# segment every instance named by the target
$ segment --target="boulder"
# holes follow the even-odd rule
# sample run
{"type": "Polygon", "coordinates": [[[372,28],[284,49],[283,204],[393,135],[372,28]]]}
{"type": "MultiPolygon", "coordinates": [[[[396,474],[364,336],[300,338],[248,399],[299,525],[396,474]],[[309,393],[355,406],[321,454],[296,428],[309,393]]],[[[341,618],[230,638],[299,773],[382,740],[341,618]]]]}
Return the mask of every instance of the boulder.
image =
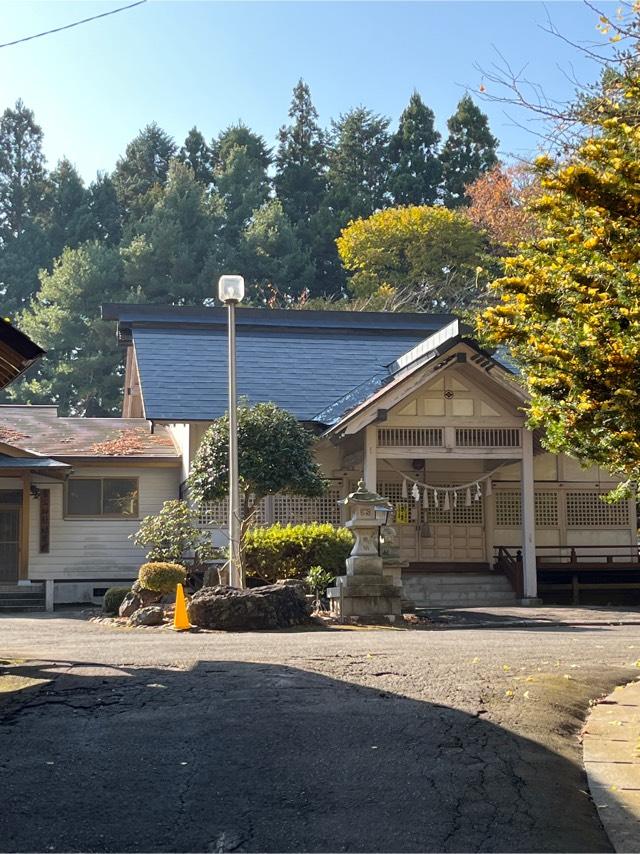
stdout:
{"type": "Polygon", "coordinates": [[[164,619],[164,611],[162,607],[158,606],[149,606],[141,608],[133,613],[129,619],[129,625],[136,626],[151,626],[160,625],[164,619]]]}
{"type": "Polygon", "coordinates": [[[193,625],[209,629],[238,630],[274,629],[283,628],[310,622],[309,610],[301,584],[277,584],[257,588],[240,590],[226,586],[204,587],[192,596],[187,607],[189,619],[193,625]]]}
{"type": "Polygon", "coordinates": [[[140,609],[159,602],[164,595],[141,587],[138,581],[135,581],[130,592],[126,595],[121,604],[118,613],[120,617],[131,617],[131,615],[140,609]]]}

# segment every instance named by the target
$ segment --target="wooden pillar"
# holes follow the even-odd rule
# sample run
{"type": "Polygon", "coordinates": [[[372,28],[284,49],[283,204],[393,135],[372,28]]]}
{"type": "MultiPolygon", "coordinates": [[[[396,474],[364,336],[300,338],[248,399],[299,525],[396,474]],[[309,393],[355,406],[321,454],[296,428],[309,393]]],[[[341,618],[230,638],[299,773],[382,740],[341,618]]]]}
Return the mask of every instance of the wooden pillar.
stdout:
{"type": "Polygon", "coordinates": [[[377,492],[377,426],[375,425],[369,425],[365,428],[363,478],[367,489],[373,492],[377,492]]]}
{"type": "Polygon", "coordinates": [[[20,524],[19,568],[19,573],[18,577],[20,582],[28,580],[29,558],[30,509],[31,473],[23,475],[22,502],[20,524]]]}
{"type": "Polygon", "coordinates": [[[522,434],[521,493],[522,517],[522,546],[524,599],[537,599],[537,575],[535,537],[535,504],[533,458],[533,435],[531,431],[523,427],[522,434]]]}

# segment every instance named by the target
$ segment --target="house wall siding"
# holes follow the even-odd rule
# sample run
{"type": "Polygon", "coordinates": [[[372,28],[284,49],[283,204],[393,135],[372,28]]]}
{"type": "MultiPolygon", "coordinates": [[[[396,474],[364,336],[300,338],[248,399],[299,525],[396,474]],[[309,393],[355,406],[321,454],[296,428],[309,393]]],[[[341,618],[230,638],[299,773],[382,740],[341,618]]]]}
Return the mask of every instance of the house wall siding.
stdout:
{"type": "Polygon", "coordinates": [[[64,519],[64,484],[34,476],[34,484],[43,489],[50,489],[51,504],[50,513],[50,551],[41,555],[39,551],[39,500],[32,497],[30,504],[29,578],[41,580],[51,579],[134,578],[145,554],[128,536],[136,532],[143,516],[159,512],[164,501],[178,496],[179,467],[142,467],[133,464],[121,467],[74,466],[74,474],[81,476],[116,476],[137,477],[139,481],[139,518],[134,520],[110,519],[64,519]]]}

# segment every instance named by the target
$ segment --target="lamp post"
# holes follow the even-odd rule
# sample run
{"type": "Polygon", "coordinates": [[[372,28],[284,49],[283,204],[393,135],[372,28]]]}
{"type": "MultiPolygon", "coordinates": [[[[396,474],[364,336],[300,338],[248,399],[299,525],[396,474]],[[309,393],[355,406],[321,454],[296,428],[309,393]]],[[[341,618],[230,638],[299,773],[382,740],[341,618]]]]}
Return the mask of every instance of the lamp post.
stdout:
{"type": "Polygon", "coordinates": [[[229,544],[230,548],[229,585],[236,588],[242,586],[240,555],[240,500],[239,489],[237,427],[236,359],[235,306],[243,299],[245,291],[243,277],[238,275],[222,275],[218,283],[218,297],[228,308],[228,401],[229,423],[229,544]]]}

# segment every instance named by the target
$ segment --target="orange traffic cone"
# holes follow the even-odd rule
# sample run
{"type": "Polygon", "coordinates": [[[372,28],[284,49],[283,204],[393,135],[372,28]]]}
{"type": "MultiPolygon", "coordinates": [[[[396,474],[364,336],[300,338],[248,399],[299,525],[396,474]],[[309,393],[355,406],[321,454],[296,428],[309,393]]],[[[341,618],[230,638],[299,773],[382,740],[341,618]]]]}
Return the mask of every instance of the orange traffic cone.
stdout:
{"type": "Polygon", "coordinates": [[[178,582],[176,592],[176,599],[174,617],[174,629],[178,631],[190,629],[191,625],[188,618],[184,592],[182,584],[178,582]]]}

